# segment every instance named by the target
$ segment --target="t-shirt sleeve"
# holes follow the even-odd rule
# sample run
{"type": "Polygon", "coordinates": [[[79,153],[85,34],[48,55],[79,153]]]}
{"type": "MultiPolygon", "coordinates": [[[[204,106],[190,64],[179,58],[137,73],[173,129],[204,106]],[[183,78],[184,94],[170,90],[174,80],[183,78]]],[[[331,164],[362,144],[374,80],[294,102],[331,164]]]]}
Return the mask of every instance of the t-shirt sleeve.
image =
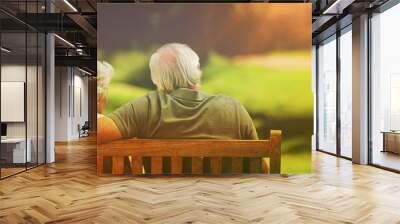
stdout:
{"type": "Polygon", "coordinates": [[[109,118],[112,119],[118,128],[123,138],[133,138],[137,136],[137,129],[138,129],[136,120],[133,105],[134,107],[133,103],[130,102],[120,107],[119,108],[108,115],[109,118]]]}
{"type": "Polygon", "coordinates": [[[140,131],[144,128],[142,122],[147,118],[143,117],[146,116],[145,111],[147,101],[145,96],[134,101],[127,103],[119,108],[108,115],[109,118],[112,119],[118,128],[123,138],[133,138],[138,137],[140,131]]]}
{"type": "Polygon", "coordinates": [[[240,107],[239,111],[240,121],[240,127],[241,139],[248,140],[257,140],[259,139],[254,125],[252,119],[247,111],[244,107],[244,106],[239,103],[239,107],[240,107]]]}

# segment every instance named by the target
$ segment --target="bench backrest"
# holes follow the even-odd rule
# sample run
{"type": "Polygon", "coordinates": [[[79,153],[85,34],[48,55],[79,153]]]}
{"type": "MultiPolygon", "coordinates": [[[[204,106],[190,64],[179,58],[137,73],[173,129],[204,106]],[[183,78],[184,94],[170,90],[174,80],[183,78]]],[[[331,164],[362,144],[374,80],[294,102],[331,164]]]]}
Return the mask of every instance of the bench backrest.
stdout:
{"type": "Polygon", "coordinates": [[[121,140],[99,145],[97,149],[97,169],[98,175],[104,175],[104,159],[111,156],[112,164],[111,174],[117,175],[126,174],[132,174],[136,175],[147,174],[183,174],[182,159],[186,157],[191,158],[191,174],[203,174],[203,158],[210,158],[210,174],[221,174],[222,168],[222,158],[231,158],[231,173],[243,173],[243,158],[249,158],[249,172],[276,173],[280,174],[281,160],[281,131],[277,130],[271,130],[270,139],[266,140],[220,140],[198,139],[158,140],[137,139],[121,140]],[[150,161],[151,172],[144,174],[143,165],[143,157],[151,157],[151,163],[150,161]],[[169,173],[163,173],[163,157],[170,158],[170,162],[169,173]],[[126,161],[125,157],[129,157],[129,172],[127,173],[126,161]],[[261,171],[256,168],[261,166],[261,171]]]}

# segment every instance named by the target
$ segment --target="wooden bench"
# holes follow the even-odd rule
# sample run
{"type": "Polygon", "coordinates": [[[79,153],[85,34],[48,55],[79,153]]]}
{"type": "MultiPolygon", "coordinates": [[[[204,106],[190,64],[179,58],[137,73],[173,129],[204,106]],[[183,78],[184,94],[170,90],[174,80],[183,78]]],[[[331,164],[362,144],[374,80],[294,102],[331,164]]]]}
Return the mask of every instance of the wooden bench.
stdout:
{"type": "Polygon", "coordinates": [[[191,158],[191,174],[203,174],[203,158],[210,158],[210,174],[214,175],[221,174],[222,168],[222,158],[231,158],[231,173],[243,173],[243,158],[249,158],[249,173],[259,172],[280,174],[281,160],[281,131],[277,130],[271,130],[270,135],[270,139],[266,140],[213,140],[199,139],[161,140],[139,139],[120,140],[109,143],[98,145],[97,152],[97,171],[100,176],[106,174],[104,171],[104,160],[111,157],[112,162],[112,166],[110,174],[116,175],[129,174],[138,175],[149,174],[184,174],[182,163],[183,158],[187,157],[191,158]],[[144,173],[143,166],[143,157],[151,157],[150,165],[151,169],[150,173],[144,173]],[[163,158],[170,158],[170,165],[168,173],[163,173],[163,158]],[[125,157],[129,157],[129,173],[125,165],[125,157]],[[257,170],[257,167],[262,168],[257,170]]]}

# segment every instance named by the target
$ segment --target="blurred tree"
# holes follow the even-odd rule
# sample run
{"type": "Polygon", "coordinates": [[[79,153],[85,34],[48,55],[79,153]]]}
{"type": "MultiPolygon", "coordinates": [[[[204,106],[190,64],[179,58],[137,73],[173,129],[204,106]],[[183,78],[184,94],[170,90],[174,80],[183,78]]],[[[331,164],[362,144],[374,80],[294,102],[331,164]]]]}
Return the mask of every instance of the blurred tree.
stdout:
{"type": "Polygon", "coordinates": [[[208,51],[215,51],[222,55],[231,56],[241,54],[250,54],[267,53],[271,51],[282,50],[309,49],[311,44],[311,10],[309,4],[268,4],[260,3],[258,4],[149,4],[113,6],[111,10],[100,10],[99,23],[99,46],[108,53],[134,46],[139,50],[148,50],[170,42],[177,42],[189,44],[200,56],[203,60],[207,60],[208,51]],[[119,22],[118,26],[113,20],[119,22]]]}

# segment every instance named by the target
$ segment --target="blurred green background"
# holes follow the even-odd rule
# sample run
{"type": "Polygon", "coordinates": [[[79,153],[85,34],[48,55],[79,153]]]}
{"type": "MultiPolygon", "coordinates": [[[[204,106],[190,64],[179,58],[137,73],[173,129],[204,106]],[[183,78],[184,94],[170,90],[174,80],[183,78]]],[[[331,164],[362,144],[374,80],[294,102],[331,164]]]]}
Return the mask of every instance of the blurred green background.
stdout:
{"type": "MultiPolygon", "coordinates": [[[[269,129],[281,129],[283,133],[283,152],[282,171],[286,173],[299,173],[310,172],[310,147],[312,128],[312,121],[313,103],[311,91],[311,72],[309,66],[305,66],[310,56],[310,51],[294,51],[292,52],[273,52],[269,54],[252,57],[228,58],[215,53],[211,53],[207,64],[202,66],[203,75],[202,90],[209,93],[220,93],[234,97],[240,101],[249,112],[253,120],[260,138],[269,138],[269,129]],[[283,63],[289,61],[291,63],[283,63]]],[[[113,80],[109,87],[109,100],[104,113],[107,114],[127,102],[144,95],[156,87],[151,84],[150,75],[148,69],[149,52],[123,51],[114,54],[109,61],[115,68],[113,80]]]]}
{"type": "Polygon", "coordinates": [[[126,7],[114,8],[102,7],[99,12],[99,42],[98,59],[107,61],[114,67],[115,71],[109,90],[109,100],[105,111],[106,115],[125,103],[156,89],[151,81],[148,64],[151,54],[165,42],[179,42],[189,44],[199,55],[203,76],[201,85],[202,91],[210,93],[219,93],[233,97],[239,100],[249,112],[253,120],[260,138],[269,138],[269,129],[279,129],[283,131],[282,160],[282,172],[290,174],[311,172],[311,139],[313,124],[313,101],[311,85],[311,37],[303,35],[304,30],[311,29],[308,7],[300,8],[290,7],[277,4],[253,4],[226,4],[219,6],[212,4],[205,4],[201,6],[169,4],[126,9],[126,7]],[[120,30],[106,18],[111,17],[118,22],[118,15],[121,19],[133,18],[127,21],[137,30],[120,30]],[[199,19],[192,23],[185,20],[185,24],[164,32],[166,26],[172,21],[184,21],[183,15],[197,15],[199,19]],[[227,28],[226,17],[242,25],[235,30],[231,25],[227,28]],[[211,24],[206,22],[211,18],[217,22],[211,24]],[[260,31],[260,24],[265,27],[264,33],[260,31]],[[217,30],[225,30],[224,32],[212,35],[217,30]],[[188,36],[188,27],[194,32],[188,36]],[[237,32],[243,28],[247,32],[237,32]]]}

